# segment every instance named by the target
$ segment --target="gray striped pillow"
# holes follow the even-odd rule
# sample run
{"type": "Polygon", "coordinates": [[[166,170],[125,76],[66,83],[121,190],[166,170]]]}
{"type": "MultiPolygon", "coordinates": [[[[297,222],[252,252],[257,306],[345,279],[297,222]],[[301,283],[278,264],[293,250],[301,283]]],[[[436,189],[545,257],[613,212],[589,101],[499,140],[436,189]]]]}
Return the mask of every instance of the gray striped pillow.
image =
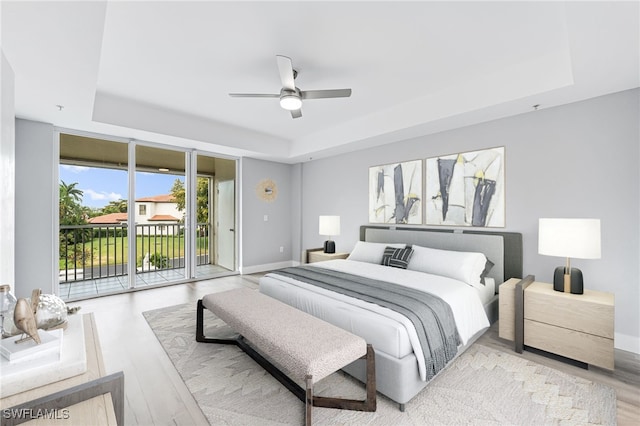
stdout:
{"type": "Polygon", "coordinates": [[[413,249],[409,248],[402,248],[386,247],[383,256],[381,264],[385,266],[389,266],[398,268],[407,269],[408,264],[411,257],[413,253],[413,249]]]}

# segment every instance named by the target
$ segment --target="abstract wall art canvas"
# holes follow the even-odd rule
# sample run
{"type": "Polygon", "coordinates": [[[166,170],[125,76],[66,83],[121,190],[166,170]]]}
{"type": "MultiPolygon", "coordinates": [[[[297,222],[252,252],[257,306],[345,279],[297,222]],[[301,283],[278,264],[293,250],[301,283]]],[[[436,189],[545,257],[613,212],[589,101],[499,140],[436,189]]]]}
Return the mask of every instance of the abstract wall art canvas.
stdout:
{"type": "Polygon", "coordinates": [[[426,160],[426,225],[440,225],[486,227],[505,227],[505,184],[504,180],[505,152],[504,146],[489,149],[430,158],[426,160]]]}
{"type": "Polygon", "coordinates": [[[423,164],[422,160],[415,160],[406,162],[370,167],[369,172],[369,223],[422,224],[422,174],[423,164]]]}

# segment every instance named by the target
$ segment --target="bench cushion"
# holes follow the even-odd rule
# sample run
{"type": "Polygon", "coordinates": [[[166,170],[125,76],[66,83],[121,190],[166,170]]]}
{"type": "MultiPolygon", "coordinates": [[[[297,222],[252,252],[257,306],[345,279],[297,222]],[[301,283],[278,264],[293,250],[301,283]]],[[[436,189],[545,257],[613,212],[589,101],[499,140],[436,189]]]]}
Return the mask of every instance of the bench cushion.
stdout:
{"type": "Polygon", "coordinates": [[[310,374],[314,383],[340,369],[363,356],[367,353],[365,340],[331,324],[256,291],[244,288],[205,295],[202,300],[203,306],[211,311],[237,332],[243,336],[263,354],[269,357],[283,369],[292,379],[303,380],[310,374]]]}

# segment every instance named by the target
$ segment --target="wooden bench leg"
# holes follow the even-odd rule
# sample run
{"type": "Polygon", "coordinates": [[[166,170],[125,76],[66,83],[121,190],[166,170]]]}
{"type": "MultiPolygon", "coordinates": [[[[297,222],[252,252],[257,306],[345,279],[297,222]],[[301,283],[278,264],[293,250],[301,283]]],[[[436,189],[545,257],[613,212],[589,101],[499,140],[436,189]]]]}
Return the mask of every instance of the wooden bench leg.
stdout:
{"type": "Polygon", "coordinates": [[[339,398],[316,396],[313,397],[313,405],[317,407],[345,409],[357,411],[373,412],[377,409],[376,390],[375,367],[375,353],[371,344],[367,344],[367,354],[363,357],[366,361],[366,400],[356,400],[339,398]]]}
{"type": "Polygon", "coordinates": [[[366,392],[365,411],[376,411],[377,406],[376,393],[376,381],[375,358],[375,353],[373,349],[372,345],[368,344],[367,347],[366,361],[367,367],[366,371],[367,373],[366,392]]]}
{"type": "Polygon", "coordinates": [[[305,426],[311,426],[312,422],[313,393],[313,384],[311,375],[307,375],[305,379],[306,385],[306,390],[305,413],[305,426]]]}

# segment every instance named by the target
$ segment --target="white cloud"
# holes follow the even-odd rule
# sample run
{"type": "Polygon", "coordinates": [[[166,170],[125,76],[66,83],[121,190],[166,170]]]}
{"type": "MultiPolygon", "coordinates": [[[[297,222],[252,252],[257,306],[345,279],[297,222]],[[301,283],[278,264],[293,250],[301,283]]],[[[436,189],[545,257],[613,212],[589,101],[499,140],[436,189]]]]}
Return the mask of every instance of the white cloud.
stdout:
{"type": "Polygon", "coordinates": [[[103,192],[97,192],[91,189],[82,189],[84,196],[89,196],[91,200],[105,201],[114,201],[122,199],[122,195],[118,193],[110,192],[111,193],[103,192]]]}
{"type": "Polygon", "coordinates": [[[72,173],[76,173],[76,174],[84,172],[89,170],[91,168],[83,166],[67,165],[60,165],[61,168],[65,170],[69,171],[72,173]]]}

